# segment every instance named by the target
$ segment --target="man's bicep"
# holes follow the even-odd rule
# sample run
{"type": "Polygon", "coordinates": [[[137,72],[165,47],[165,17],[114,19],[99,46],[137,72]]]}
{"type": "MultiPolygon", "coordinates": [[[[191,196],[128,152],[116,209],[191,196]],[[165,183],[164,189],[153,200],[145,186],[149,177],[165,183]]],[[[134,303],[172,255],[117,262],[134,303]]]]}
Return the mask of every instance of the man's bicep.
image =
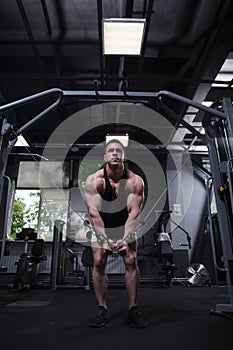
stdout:
{"type": "Polygon", "coordinates": [[[93,200],[93,196],[97,193],[95,183],[93,176],[93,175],[89,176],[88,176],[85,182],[85,197],[87,204],[91,201],[93,200]]]}
{"type": "Polygon", "coordinates": [[[133,193],[128,196],[127,205],[128,213],[131,214],[136,217],[139,213],[143,202],[143,195],[140,193],[133,193]]]}
{"type": "Polygon", "coordinates": [[[101,207],[102,199],[97,189],[98,184],[94,176],[92,175],[91,175],[86,179],[85,186],[85,198],[89,213],[89,214],[94,215],[99,211],[101,207]]]}
{"type": "Polygon", "coordinates": [[[97,193],[89,193],[87,190],[85,194],[85,195],[87,206],[89,210],[91,209],[96,210],[100,210],[101,204],[101,196],[97,193]]]}

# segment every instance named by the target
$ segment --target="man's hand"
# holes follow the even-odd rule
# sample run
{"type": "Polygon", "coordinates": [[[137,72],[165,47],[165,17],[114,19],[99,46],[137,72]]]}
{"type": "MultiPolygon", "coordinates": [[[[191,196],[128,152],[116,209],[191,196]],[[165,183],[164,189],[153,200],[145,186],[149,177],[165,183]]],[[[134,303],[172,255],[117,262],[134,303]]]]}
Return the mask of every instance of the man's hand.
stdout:
{"type": "Polygon", "coordinates": [[[114,242],[115,241],[109,240],[107,241],[102,244],[102,248],[104,249],[105,253],[109,255],[113,254],[113,250],[114,242]]]}
{"type": "Polygon", "coordinates": [[[117,251],[119,255],[125,255],[127,251],[128,247],[128,245],[125,241],[119,240],[116,243],[117,251]]]}

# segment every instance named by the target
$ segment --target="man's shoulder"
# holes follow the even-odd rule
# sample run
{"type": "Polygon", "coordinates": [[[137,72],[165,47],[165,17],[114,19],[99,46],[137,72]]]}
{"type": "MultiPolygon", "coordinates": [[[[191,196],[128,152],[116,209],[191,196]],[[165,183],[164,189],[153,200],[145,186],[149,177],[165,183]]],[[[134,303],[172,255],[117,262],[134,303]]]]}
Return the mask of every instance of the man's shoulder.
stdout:
{"type": "Polygon", "coordinates": [[[128,183],[135,188],[136,186],[139,189],[144,187],[144,182],[141,176],[137,174],[130,170],[127,170],[128,175],[127,178],[128,183]]]}
{"type": "Polygon", "coordinates": [[[104,176],[104,174],[103,169],[100,169],[95,172],[87,176],[87,179],[94,179],[103,178],[104,176]]]}
{"type": "Polygon", "coordinates": [[[130,180],[138,181],[142,181],[142,177],[139,175],[135,173],[131,170],[127,170],[127,178],[130,180]]]}
{"type": "Polygon", "coordinates": [[[93,175],[94,175],[96,179],[103,179],[104,177],[104,169],[100,169],[96,171],[93,175]]]}
{"type": "Polygon", "coordinates": [[[92,187],[97,188],[102,185],[104,177],[103,170],[104,169],[99,169],[101,170],[97,170],[96,172],[89,175],[88,176],[86,179],[85,183],[85,187],[92,188],[92,187]]]}

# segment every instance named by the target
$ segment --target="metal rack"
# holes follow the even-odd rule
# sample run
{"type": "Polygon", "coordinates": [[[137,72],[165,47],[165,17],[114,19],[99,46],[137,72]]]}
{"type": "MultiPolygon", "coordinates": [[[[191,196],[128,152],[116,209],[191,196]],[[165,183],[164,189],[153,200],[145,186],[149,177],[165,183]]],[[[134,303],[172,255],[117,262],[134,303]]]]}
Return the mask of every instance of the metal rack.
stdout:
{"type": "MultiPolygon", "coordinates": [[[[185,127],[196,136],[203,140],[208,146],[211,166],[213,177],[213,185],[215,193],[218,213],[219,226],[223,255],[224,267],[226,274],[229,297],[229,304],[216,304],[215,313],[233,313],[233,252],[232,219],[233,215],[232,171],[233,149],[232,141],[233,131],[233,114],[232,101],[228,98],[222,98],[222,104],[221,111],[217,109],[208,107],[196,102],[168,91],[153,92],[101,91],[64,91],[57,88],[53,88],[2,106],[0,106],[0,114],[28,103],[30,103],[49,95],[57,96],[57,99],[53,103],[27,123],[17,130],[14,130],[13,125],[6,119],[3,120],[1,133],[0,158],[0,204],[2,200],[3,189],[6,178],[6,168],[9,155],[19,135],[23,133],[40,120],[60,105],[66,96],[75,96],[81,100],[84,99],[104,101],[139,101],[144,102],[153,101],[154,105],[158,106],[163,112],[173,118],[185,127]],[[206,113],[208,121],[204,126],[206,131],[206,136],[200,133],[188,123],[182,119],[167,106],[162,99],[163,97],[170,98],[203,111],[206,113]]],[[[6,232],[3,233],[3,242],[6,238],[6,232]]],[[[7,213],[4,219],[7,220],[7,213]]]]}

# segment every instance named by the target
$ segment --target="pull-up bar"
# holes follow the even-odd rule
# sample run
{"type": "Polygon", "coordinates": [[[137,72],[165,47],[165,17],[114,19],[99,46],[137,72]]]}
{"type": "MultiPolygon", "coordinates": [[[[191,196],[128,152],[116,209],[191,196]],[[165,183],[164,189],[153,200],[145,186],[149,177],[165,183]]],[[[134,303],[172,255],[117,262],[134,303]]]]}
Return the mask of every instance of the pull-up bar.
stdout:
{"type": "Polygon", "coordinates": [[[164,96],[181,102],[221,118],[226,118],[225,113],[209,107],[205,106],[200,103],[176,94],[165,90],[157,92],[137,92],[115,91],[88,91],[62,90],[58,88],[52,88],[27,97],[21,99],[4,105],[0,106],[0,113],[18,107],[50,95],[58,95],[58,99],[56,101],[51,107],[53,106],[52,110],[53,109],[63,102],[63,96],[75,96],[82,100],[88,99],[99,100],[140,100],[138,99],[151,100],[161,98],[164,96]]]}

